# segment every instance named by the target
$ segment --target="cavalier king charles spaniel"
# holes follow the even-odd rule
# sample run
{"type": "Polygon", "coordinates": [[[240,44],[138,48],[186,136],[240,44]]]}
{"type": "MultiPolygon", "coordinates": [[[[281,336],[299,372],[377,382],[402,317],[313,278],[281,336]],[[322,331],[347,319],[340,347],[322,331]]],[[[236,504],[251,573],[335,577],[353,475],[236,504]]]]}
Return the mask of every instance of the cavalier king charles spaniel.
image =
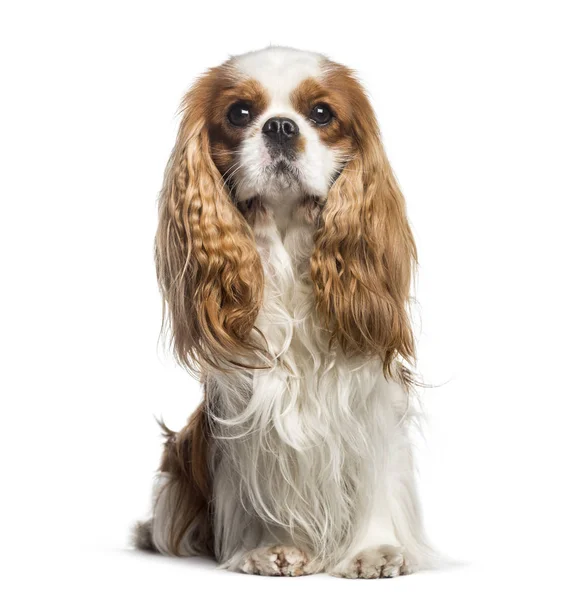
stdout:
{"type": "Polygon", "coordinates": [[[166,171],[160,199],[156,252],[157,271],[176,359],[201,379],[204,399],[180,433],[164,427],[166,443],[155,487],[152,519],[135,527],[136,546],[178,556],[209,555],[227,569],[263,575],[298,575],[324,572],[347,578],[395,577],[429,565],[432,553],[424,535],[415,484],[410,431],[417,415],[409,401],[412,379],[407,365],[414,359],[414,342],[408,310],[411,276],[417,256],[403,198],[383,148],[378,125],[367,96],[351,70],[318,54],[278,46],[234,57],[203,75],[183,99],[181,127],[166,171]]]}

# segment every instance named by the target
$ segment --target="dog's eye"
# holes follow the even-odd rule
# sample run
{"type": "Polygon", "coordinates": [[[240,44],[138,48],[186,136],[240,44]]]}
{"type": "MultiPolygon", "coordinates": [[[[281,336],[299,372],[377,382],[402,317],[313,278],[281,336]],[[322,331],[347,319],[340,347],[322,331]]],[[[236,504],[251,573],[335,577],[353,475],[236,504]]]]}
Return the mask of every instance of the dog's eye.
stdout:
{"type": "Polygon", "coordinates": [[[237,102],[231,106],[228,112],[228,119],[231,124],[237,127],[243,127],[247,125],[251,122],[252,118],[252,114],[251,109],[249,104],[244,102],[237,102]]]}
{"type": "Polygon", "coordinates": [[[328,105],[321,103],[313,107],[310,113],[310,119],[318,125],[326,125],[333,119],[333,115],[328,105]]]}

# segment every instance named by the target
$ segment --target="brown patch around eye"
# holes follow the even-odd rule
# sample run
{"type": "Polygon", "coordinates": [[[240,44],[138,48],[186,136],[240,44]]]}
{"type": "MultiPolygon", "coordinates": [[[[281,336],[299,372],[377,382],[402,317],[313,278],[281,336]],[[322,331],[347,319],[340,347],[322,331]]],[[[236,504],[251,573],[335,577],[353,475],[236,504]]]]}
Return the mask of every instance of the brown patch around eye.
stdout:
{"type": "Polygon", "coordinates": [[[340,93],[339,88],[326,80],[322,81],[314,78],[308,78],[301,82],[291,95],[292,106],[305,117],[317,131],[320,138],[324,143],[333,148],[349,152],[351,145],[351,133],[350,126],[351,120],[350,109],[345,95],[340,93]],[[324,125],[316,125],[310,118],[312,109],[319,104],[324,104],[329,107],[333,115],[332,121],[324,125]]]}
{"type": "Polygon", "coordinates": [[[239,147],[245,136],[246,127],[235,127],[228,121],[227,114],[230,107],[237,102],[243,102],[250,107],[252,120],[249,126],[252,127],[252,123],[268,106],[269,98],[267,92],[257,80],[249,79],[241,81],[237,79],[237,75],[227,69],[224,78],[219,78],[213,96],[214,100],[208,110],[207,120],[213,160],[221,174],[226,175],[235,164],[239,147]]]}

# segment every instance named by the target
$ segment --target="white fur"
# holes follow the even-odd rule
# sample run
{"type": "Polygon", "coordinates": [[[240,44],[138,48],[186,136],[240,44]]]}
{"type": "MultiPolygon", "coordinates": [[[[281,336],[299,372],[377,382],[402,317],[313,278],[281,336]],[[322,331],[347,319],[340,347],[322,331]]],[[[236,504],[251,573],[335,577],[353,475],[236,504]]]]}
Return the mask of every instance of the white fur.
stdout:
{"type": "Polygon", "coordinates": [[[412,564],[427,564],[427,551],[419,516],[408,435],[412,417],[406,392],[399,384],[385,378],[379,360],[346,359],[338,349],[327,353],[327,334],[318,324],[313,305],[313,294],[307,272],[313,232],[302,223],[292,221],[283,240],[273,215],[255,233],[266,274],[265,304],[257,323],[266,338],[271,352],[277,358],[269,370],[253,373],[211,374],[208,382],[220,397],[221,414],[217,417],[215,435],[219,438],[221,461],[214,475],[215,485],[216,553],[227,568],[240,569],[248,551],[270,544],[292,544],[309,552],[312,558],[328,569],[366,550],[384,546],[403,546],[412,564]]]}
{"type": "Polygon", "coordinates": [[[325,58],[320,54],[283,47],[273,46],[262,50],[250,52],[235,57],[235,65],[241,73],[260,82],[267,90],[273,104],[285,103],[294,89],[305,79],[312,77],[319,77],[322,73],[322,62],[325,58]]]}

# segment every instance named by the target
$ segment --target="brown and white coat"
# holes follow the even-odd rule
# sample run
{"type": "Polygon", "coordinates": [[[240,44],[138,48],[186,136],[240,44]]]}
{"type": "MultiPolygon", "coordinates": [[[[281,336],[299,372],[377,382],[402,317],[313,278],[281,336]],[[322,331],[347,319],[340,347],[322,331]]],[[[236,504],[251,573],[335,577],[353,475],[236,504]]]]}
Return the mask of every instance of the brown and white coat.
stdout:
{"type": "Polygon", "coordinates": [[[416,252],[406,215],[404,200],[386,157],[371,104],[351,71],[320,55],[286,48],[273,47],[233,58],[200,78],[184,99],[182,122],[161,193],[156,250],[157,269],[177,359],[202,379],[205,400],[180,433],[168,432],[156,490],[153,519],[138,528],[138,543],[171,555],[211,554],[226,568],[263,574],[290,575],[324,571],[347,577],[389,577],[428,565],[433,558],[422,529],[413,473],[410,428],[416,415],[409,402],[409,375],[404,363],[414,359],[414,344],[407,307],[416,252]]]}

